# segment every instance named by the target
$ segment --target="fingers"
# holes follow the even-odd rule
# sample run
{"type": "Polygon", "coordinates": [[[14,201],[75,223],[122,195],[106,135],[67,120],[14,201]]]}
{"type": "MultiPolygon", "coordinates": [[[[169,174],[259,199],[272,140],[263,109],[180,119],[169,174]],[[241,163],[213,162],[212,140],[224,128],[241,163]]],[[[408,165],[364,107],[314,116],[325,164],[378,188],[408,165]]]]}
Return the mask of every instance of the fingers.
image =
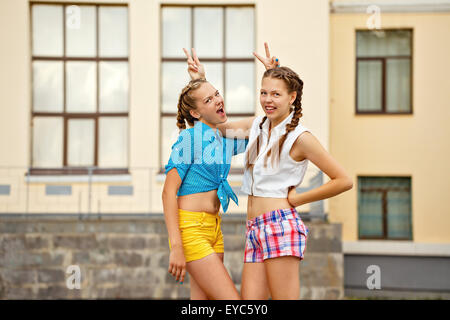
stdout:
{"type": "Polygon", "coordinates": [[[169,265],[168,272],[174,277],[177,282],[183,283],[185,278],[186,270],[185,265],[177,265],[174,263],[170,263],[169,265]]]}
{"type": "Polygon", "coordinates": [[[180,283],[183,283],[184,281],[185,276],[186,272],[186,268],[183,268],[182,271],[180,281],[180,283]]]}
{"type": "Polygon", "coordinates": [[[270,53],[269,48],[267,42],[264,42],[264,45],[267,59],[268,58],[270,58],[270,53]]]}
{"type": "Polygon", "coordinates": [[[184,48],[183,49],[183,50],[187,58],[189,64],[190,60],[191,61],[193,62],[192,58],[188,51],[184,48]]]}
{"type": "Polygon", "coordinates": [[[265,63],[264,58],[255,52],[253,52],[253,55],[264,64],[265,63]]]}
{"type": "Polygon", "coordinates": [[[194,48],[192,48],[193,57],[194,61],[197,65],[197,66],[200,65],[200,62],[197,56],[196,52],[194,48]]]}

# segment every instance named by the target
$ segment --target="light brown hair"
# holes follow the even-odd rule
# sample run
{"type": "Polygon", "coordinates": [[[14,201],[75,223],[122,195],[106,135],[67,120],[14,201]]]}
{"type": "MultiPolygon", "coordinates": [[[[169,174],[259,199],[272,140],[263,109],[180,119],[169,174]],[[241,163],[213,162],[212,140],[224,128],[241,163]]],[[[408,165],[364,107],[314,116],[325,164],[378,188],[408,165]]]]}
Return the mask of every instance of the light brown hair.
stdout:
{"type": "MultiPolygon", "coordinates": [[[[289,111],[294,111],[294,113],[290,123],[286,124],[286,131],[284,135],[279,138],[278,145],[274,144],[270,150],[265,154],[264,165],[265,167],[270,156],[273,164],[275,159],[279,159],[283,145],[289,133],[296,128],[302,115],[302,103],[301,103],[303,87],[303,82],[293,70],[287,67],[277,67],[279,68],[270,69],[265,72],[262,78],[263,79],[267,77],[277,79],[283,80],[286,86],[288,93],[297,92],[296,98],[292,104],[293,108],[289,111]],[[277,157],[271,156],[274,149],[278,148],[278,153],[277,157]]],[[[249,148],[249,150],[246,164],[246,168],[249,168],[253,166],[259,153],[259,142],[261,134],[260,134],[255,141],[249,148]]],[[[268,117],[264,115],[264,117],[259,125],[260,130],[262,130],[262,126],[268,117]]]]}

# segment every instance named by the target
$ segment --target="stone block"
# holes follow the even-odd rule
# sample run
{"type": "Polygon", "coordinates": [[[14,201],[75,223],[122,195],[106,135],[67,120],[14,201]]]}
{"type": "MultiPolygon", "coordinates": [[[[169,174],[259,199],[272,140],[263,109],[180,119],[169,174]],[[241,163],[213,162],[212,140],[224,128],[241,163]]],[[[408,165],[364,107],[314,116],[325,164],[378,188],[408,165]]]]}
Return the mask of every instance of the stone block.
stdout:
{"type": "Polygon", "coordinates": [[[135,267],[144,265],[143,264],[143,258],[141,254],[135,253],[119,252],[115,252],[114,257],[115,261],[118,266],[135,267]]]}
{"type": "Polygon", "coordinates": [[[110,249],[117,250],[125,250],[123,249],[135,250],[146,249],[146,238],[142,237],[111,237],[108,241],[108,245],[110,249]]]}
{"type": "Polygon", "coordinates": [[[63,248],[83,250],[93,249],[97,247],[98,245],[96,238],[94,234],[78,236],[61,235],[53,236],[53,244],[55,248],[63,248]]]}
{"type": "Polygon", "coordinates": [[[37,269],[38,281],[40,283],[57,283],[62,282],[60,283],[65,283],[66,277],[66,275],[64,271],[60,269],[39,269],[38,271],[37,269]]]}
{"type": "Polygon", "coordinates": [[[0,281],[6,286],[22,286],[28,284],[35,284],[37,281],[36,270],[25,270],[6,268],[2,268],[0,271],[0,281]]]}

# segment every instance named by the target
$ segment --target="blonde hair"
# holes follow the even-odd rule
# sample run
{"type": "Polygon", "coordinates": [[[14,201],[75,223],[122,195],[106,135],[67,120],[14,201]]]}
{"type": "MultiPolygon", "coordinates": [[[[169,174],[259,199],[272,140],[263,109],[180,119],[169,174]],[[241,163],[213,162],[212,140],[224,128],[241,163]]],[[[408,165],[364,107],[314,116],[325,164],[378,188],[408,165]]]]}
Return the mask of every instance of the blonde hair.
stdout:
{"type": "Polygon", "coordinates": [[[206,79],[201,78],[199,79],[192,80],[183,88],[179,97],[178,104],[177,125],[180,130],[186,129],[186,121],[190,126],[194,126],[194,121],[198,120],[191,115],[189,110],[196,110],[197,107],[195,99],[192,94],[192,92],[198,89],[202,84],[207,82],[206,79]]]}

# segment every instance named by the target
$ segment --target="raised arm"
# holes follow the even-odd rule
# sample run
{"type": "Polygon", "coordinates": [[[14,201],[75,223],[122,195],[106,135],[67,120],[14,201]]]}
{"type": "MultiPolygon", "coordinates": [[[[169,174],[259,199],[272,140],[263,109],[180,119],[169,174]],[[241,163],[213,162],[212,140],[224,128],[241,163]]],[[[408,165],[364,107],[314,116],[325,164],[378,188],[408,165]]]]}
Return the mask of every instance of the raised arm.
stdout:
{"type": "Polygon", "coordinates": [[[225,123],[217,125],[217,127],[221,132],[223,136],[229,138],[248,139],[253,120],[257,117],[255,116],[251,117],[248,117],[244,119],[235,121],[228,121],[225,123]]]}

